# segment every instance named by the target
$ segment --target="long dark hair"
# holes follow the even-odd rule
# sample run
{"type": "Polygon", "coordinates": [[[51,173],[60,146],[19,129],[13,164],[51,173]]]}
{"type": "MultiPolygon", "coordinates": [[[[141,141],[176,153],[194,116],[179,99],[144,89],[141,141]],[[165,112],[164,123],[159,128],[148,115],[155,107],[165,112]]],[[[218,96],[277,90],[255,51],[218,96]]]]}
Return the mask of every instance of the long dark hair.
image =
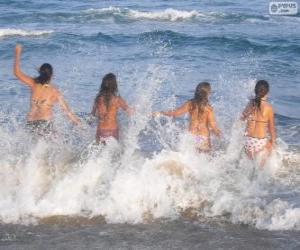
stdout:
{"type": "Polygon", "coordinates": [[[37,84],[42,84],[42,85],[50,83],[51,78],[53,73],[53,68],[49,63],[46,63],[42,64],[38,71],[39,72],[39,76],[34,79],[37,84]]]}
{"type": "Polygon", "coordinates": [[[106,108],[108,108],[111,98],[111,97],[116,95],[118,91],[118,89],[116,77],[113,73],[108,73],[103,77],[102,82],[100,87],[99,92],[96,97],[96,101],[98,101],[99,98],[102,97],[104,98],[104,102],[106,106],[106,108]]]}
{"type": "Polygon", "coordinates": [[[260,109],[261,104],[261,100],[264,96],[268,94],[269,90],[269,85],[267,81],[263,80],[258,80],[255,87],[255,97],[256,98],[252,99],[252,103],[254,107],[260,109]]]}
{"type": "Polygon", "coordinates": [[[198,84],[195,91],[194,97],[195,98],[191,99],[192,105],[192,110],[195,110],[197,107],[198,109],[198,116],[201,116],[203,113],[206,106],[210,104],[209,103],[208,96],[211,90],[211,88],[210,83],[206,82],[202,82],[198,84]]]}

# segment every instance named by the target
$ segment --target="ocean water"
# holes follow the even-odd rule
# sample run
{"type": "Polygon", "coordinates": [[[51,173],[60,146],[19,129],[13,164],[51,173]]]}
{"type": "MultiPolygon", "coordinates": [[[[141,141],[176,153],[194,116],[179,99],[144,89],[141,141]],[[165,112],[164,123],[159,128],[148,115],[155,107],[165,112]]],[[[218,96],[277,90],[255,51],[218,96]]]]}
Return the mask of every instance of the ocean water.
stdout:
{"type": "Polygon", "coordinates": [[[1,0],[0,5],[0,159],[0,248],[5,249],[199,249],[282,249],[299,249],[300,209],[300,84],[300,16],[269,16],[268,1],[192,1],[133,1],[25,0],[1,0]],[[104,73],[113,72],[117,75],[120,93],[137,112],[130,118],[120,112],[121,137],[120,144],[110,141],[106,147],[94,146],[95,123],[83,130],[72,126],[58,108],[54,121],[60,137],[54,141],[35,141],[24,130],[30,95],[28,88],[20,83],[12,73],[14,46],[18,42],[23,44],[22,65],[23,71],[32,76],[36,75],[38,66],[47,61],[55,67],[53,83],[57,85],[74,111],[84,120],[90,111],[104,73]],[[278,136],[277,146],[263,171],[258,170],[256,164],[248,161],[242,151],[243,127],[238,121],[239,115],[252,94],[256,79],[266,79],[271,83],[270,101],[274,106],[278,136]],[[148,114],[152,111],[172,108],[192,97],[196,84],[205,80],[211,82],[213,90],[211,101],[216,113],[217,121],[223,133],[221,141],[213,137],[214,153],[208,156],[196,153],[191,144],[192,138],[186,134],[187,116],[179,118],[151,118],[148,114]]]}

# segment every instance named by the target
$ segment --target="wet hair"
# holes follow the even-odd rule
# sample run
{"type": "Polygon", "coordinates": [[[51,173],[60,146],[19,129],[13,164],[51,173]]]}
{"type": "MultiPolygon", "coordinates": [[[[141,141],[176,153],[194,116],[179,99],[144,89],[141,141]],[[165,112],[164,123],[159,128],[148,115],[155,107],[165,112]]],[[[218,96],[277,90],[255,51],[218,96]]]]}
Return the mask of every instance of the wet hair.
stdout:
{"type": "Polygon", "coordinates": [[[104,99],[104,102],[106,106],[107,109],[108,107],[112,96],[116,96],[118,91],[118,89],[116,77],[113,73],[108,73],[103,77],[102,82],[100,87],[99,92],[96,97],[96,101],[101,97],[105,98],[104,99]]]}
{"type": "Polygon", "coordinates": [[[191,109],[194,110],[197,108],[198,110],[198,116],[201,116],[203,113],[206,106],[210,104],[209,103],[208,96],[211,89],[210,83],[206,82],[202,82],[198,84],[195,90],[194,98],[192,100],[191,98],[192,105],[191,109]]]}
{"type": "Polygon", "coordinates": [[[267,81],[263,80],[258,80],[255,87],[255,96],[253,100],[252,98],[252,102],[253,106],[259,109],[260,109],[261,104],[261,100],[267,93],[268,95],[269,89],[269,85],[267,81]]]}
{"type": "Polygon", "coordinates": [[[50,83],[51,78],[53,73],[53,69],[51,65],[49,63],[46,63],[42,64],[38,71],[39,72],[39,76],[34,79],[37,84],[46,84],[50,83]]]}

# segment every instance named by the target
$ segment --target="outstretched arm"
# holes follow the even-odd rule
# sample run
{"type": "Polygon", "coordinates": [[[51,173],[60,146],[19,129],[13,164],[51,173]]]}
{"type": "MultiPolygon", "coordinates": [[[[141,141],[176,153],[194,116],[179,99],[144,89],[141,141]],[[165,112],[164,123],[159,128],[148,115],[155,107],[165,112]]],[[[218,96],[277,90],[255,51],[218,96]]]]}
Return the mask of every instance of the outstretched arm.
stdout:
{"type": "Polygon", "coordinates": [[[134,113],[134,109],[130,107],[129,106],[126,102],[125,100],[120,97],[119,98],[119,104],[120,106],[128,115],[132,115],[134,113]]]}
{"type": "Polygon", "coordinates": [[[212,108],[209,108],[208,115],[208,122],[209,126],[214,134],[218,136],[222,135],[221,134],[221,132],[219,128],[217,127],[215,119],[214,112],[212,108]]]}
{"type": "Polygon", "coordinates": [[[180,116],[188,112],[190,108],[190,101],[185,102],[184,104],[177,108],[173,110],[167,111],[158,112],[158,114],[162,114],[168,116],[180,116]]]}
{"type": "Polygon", "coordinates": [[[61,94],[59,92],[58,97],[58,102],[61,107],[71,121],[77,125],[80,125],[81,124],[80,120],[72,111],[69,107],[68,105],[61,94]]]}
{"type": "Polygon", "coordinates": [[[249,116],[251,113],[253,109],[252,105],[250,104],[252,103],[248,103],[242,114],[240,118],[241,121],[245,121],[249,116]]]}
{"type": "Polygon", "coordinates": [[[21,71],[20,66],[20,59],[22,48],[23,47],[19,44],[17,44],[15,50],[15,58],[14,69],[14,73],[19,80],[28,85],[33,88],[34,82],[35,84],[34,79],[26,75],[21,71]]]}

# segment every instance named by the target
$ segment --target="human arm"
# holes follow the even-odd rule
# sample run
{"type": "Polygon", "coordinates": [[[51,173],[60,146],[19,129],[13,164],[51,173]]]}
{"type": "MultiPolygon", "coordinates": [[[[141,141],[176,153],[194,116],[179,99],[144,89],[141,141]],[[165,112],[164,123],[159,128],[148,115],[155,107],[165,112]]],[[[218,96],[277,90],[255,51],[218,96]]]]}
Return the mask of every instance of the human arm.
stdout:
{"type": "Polygon", "coordinates": [[[20,66],[20,59],[22,50],[22,46],[19,44],[17,44],[15,48],[15,58],[14,69],[14,73],[19,80],[28,85],[31,87],[33,87],[35,82],[34,83],[34,79],[26,75],[21,71],[20,66]]]}
{"type": "Polygon", "coordinates": [[[168,111],[154,112],[153,115],[156,116],[162,114],[162,115],[171,116],[180,116],[188,112],[190,108],[190,101],[185,102],[184,104],[173,110],[168,111]]]}
{"type": "Polygon", "coordinates": [[[245,121],[249,116],[251,113],[253,109],[253,105],[252,107],[251,103],[250,104],[249,102],[242,113],[241,117],[240,118],[241,121],[245,121]]]}
{"type": "Polygon", "coordinates": [[[58,102],[60,106],[65,113],[71,121],[77,125],[80,125],[81,124],[80,120],[72,111],[69,107],[68,105],[61,94],[59,92],[58,94],[58,102]]]}
{"type": "Polygon", "coordinates": [[[134,109],[130,107],[129,106],[126,102],[125,100],[120,97],[119,98],[118,102],[120,107],[129,115],[132,115],[134,113],[134,109]]]}
{"type": "Polygon", "coordinates": [[[212,108],[210,108],[212,107],[208,108],[208,124],[210,128],[215,135],[219,136],[221,135],[221,131],[220,130],[217,126],[216,124],[214,112],[212,108]]]}

